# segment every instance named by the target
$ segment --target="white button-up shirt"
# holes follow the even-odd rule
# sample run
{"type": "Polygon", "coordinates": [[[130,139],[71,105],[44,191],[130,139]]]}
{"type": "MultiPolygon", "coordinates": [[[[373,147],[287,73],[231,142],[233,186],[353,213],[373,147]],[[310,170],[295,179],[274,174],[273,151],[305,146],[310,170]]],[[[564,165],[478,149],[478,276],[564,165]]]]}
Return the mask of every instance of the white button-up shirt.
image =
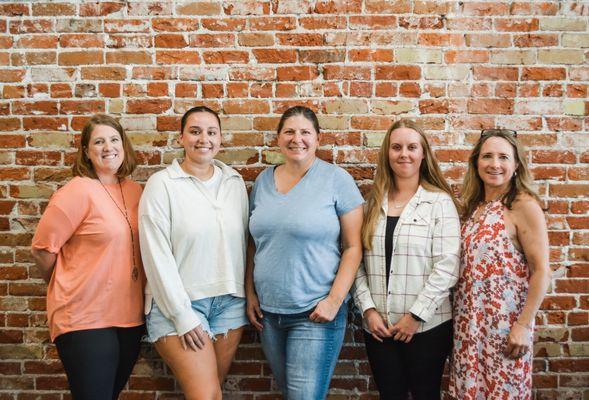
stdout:
{"type": "Polygon", "coordinates": [[[395,324],[404,314],[413,313],[424,321],[417,332],[426,331],[452,318],[452,313],[449,295],[450,290],[458,280],[459,272],[460,242],[460,223],[456,208],[450,196],[446,193],[429,191],[421,186],[405,207],[394,230],[391,265],[386,266],[385,241],[388,201],[386,195],[372,240],[372,250],[366,250],[353,287],[355,302],[362,312],[374,307],[390,325],[395,324]],[[386,267],[390,270],[388,289],[386,284],[386,267]]]}

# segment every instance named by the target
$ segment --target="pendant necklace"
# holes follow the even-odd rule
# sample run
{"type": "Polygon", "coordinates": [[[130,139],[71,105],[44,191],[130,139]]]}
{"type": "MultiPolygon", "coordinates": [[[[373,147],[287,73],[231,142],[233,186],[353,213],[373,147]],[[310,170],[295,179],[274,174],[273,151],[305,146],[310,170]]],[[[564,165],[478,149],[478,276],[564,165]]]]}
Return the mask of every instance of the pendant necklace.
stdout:
{"type": "Polygon", "coordinates": [[[392,204],[394,209],[400,209],[404,207],[407,202],[407,201],[404,202],[398,205],[395,204],[394,200],[391,200],[392,204]]]}
{"type": "Polygon", "coordinates": [[[126,205],[121,183],[118,177],[117,180],[121,195],[123,203],[124,210],[121,208],[112,196],[104,184],[98,179],[101,185],[106,192],[117,208],[121,213],[125,219],[129,228],[132,245],[133,264],[132,273],[132,277],[133,281],[137,281],[139,274],[136,261],[135,254],[135,242],[134,235],[131,223],[129,217],[126,205]]]}

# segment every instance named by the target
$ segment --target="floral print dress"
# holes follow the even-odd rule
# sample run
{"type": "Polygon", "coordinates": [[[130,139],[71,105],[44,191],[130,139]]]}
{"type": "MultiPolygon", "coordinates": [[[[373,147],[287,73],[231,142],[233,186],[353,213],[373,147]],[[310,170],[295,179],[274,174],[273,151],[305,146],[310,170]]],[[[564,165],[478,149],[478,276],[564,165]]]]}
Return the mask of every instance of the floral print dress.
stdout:
{"type": "Polygon", "coordinates": [[[521,313],[527,296],[529,271],[524,254],[516,248],[509,237],[504,220],[504,205],[499,201],[494,201],[480,206],[484,208],[477,218],[472,217],[462,226],[461,276],[454,292],[454,346],[451,365],[449,390],[451,395],[460,400],[522,400],[531,399],[532,373],[532,355],[530,351],[520,358],[514,360],[506,357],[503,352],[506,347],[508,335],[512,326],[521,313]]]}

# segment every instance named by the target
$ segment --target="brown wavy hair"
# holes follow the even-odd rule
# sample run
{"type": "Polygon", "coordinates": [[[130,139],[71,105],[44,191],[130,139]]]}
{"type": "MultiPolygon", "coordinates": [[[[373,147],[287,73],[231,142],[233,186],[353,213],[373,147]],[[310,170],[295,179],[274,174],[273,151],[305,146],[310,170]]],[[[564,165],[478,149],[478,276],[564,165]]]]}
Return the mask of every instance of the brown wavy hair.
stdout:
{"type": "Polygon", "coordinates": [[[505,131],[497,130],[492,133],[480,137],[476,143],[469,157],[467,171],[463,183],[462,193],[461,197],[464,205],[462,212],[462,219],[469,218],[480,203],[484,201],[485,196],[484,189],[484,184],[478,173],[478,159],[480,155],[483,144],[491,137],[498,137],[507,141],[512,147],[517,165],[515,172],[510,181],[509,188],[506,193],[502,195],[501,201],[508,209],[512,209],[512,205],[519,193],[526,193],[541,203],[541,199],[533,188],[533,179],[528,166],[523,146],[518,141],[516,137],[511,133],[505,131]]]}
{"type": "Polygon", "coordinates": [[[424,131],[420,124],[410,119],[401,119],[393,124],[388,130],[381,145],[378,158],[376,172],[373,185],[368,195],[365,211],[365,217],[362,229],[362,241],[365,249],[371,250],[372,246],[372,239],[378,220],[384,197],[394,186],[394,174],[390,166],[389,159],[390,138],[393,131],[399,128],[408,128],[417,132],[421,138],[420,142],[424,153],[424,158],[421,163],[419,174],[419,184],[429,191],[441,191],[447,193],[452,199],[457,208],[460,208],[451,188],[444,178],[424,131]]]}
{"type": "Polygon", "coordinates": [[[91,162],[86,153],[92,133],[95,127],[99,125],[104,125],[114,128],[120,135],[122,140],[124,155],[123,161],[116,174],[120,180],[130,175],[136,169],[136,156],[131,143],[124,131],[120,123],[112,117],[104,114],[95,114],[85,125],[81,133],[80,145],[74,162],[72,168],[72,172],[73,176],[88,177],[98,180],[98,177],[91,162]]]}

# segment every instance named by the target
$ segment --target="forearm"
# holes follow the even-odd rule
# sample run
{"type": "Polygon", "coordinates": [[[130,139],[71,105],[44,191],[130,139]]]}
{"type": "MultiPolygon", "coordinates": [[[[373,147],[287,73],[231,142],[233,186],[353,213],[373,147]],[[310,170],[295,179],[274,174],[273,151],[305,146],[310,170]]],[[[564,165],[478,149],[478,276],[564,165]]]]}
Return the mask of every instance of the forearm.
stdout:
{"type": "Polygon", "coordinates": [[[534,320],[536,314],[543,300],[550,282],[551,276],[551,272],[548,266],[546,267],[535,271],[530,278],[527,297],[522,311],[518,319],[519,322],[530,327],[534,320]]]}
{"type": "Polygon", "coordinates": [[[43,279],[48,283],[50,281],[57,258],[57,255],[49,252],[45,250],[35,249],[31,249],[31,253],[35,262],[35,267],[39,270],[41,274],[43,279]]]}
{"type": "Polygon", "coordinates": [[[255,288],[253,279],[254,265],[255,246],[253,243],[253,239],[250,237],[248,241],[248,245],[246,259],[246,265],[244,281],[246,294],[251,294],[255,293],[255,288]]]}
{"type": "Polygon", "coordinates": [[[351,287],[354,282],[358,270],[362,255],[362,251],[361,246],[352,246],[345,249],[342,254],[338,270],[333,284],[329,293],[330,298],[340,304],[343,302],[349,292],[351,287]]]}

